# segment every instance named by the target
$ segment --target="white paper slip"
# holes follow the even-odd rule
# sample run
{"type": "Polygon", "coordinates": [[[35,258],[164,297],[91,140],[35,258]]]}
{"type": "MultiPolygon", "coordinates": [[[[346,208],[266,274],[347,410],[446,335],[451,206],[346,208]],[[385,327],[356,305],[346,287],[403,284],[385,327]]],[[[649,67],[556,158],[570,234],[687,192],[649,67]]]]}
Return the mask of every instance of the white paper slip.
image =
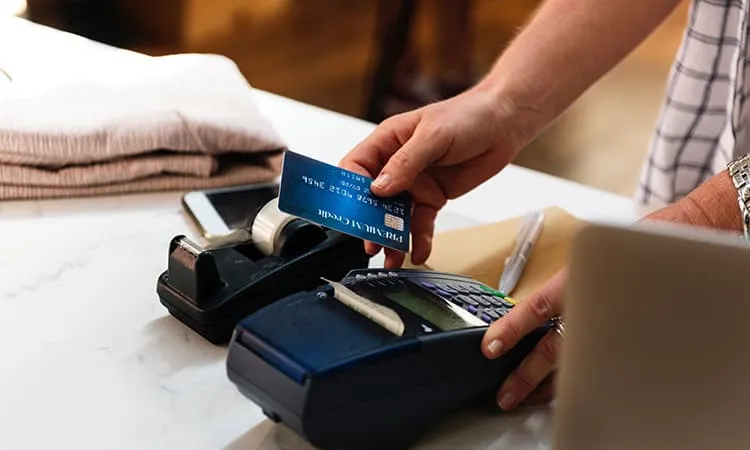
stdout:
{"type": "Polygon", "coordinates": [[[403,321],[399,315],[392,309],[372,301],[362,296],[351,290],[343,284],[322,278],[334,288],[334,294],[335,298],[353,310],[366,317],[397,336],[402,336],[405,328],[403,321]]]}

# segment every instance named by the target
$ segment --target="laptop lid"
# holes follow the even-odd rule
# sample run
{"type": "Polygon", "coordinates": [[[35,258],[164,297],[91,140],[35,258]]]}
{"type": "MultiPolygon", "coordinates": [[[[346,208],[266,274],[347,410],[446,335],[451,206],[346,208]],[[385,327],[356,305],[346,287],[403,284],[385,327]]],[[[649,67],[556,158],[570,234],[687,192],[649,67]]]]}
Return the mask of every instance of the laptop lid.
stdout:
{"type": "Polygon", "coordinates": [[[566,335],[561,357],[553,430],[553,450],[735,449],[750,446],[750,249],[735,236],[653,225],[634,228],[594,225],[581,230],[573,246],[570,279],[565,305],[566,335]]]}

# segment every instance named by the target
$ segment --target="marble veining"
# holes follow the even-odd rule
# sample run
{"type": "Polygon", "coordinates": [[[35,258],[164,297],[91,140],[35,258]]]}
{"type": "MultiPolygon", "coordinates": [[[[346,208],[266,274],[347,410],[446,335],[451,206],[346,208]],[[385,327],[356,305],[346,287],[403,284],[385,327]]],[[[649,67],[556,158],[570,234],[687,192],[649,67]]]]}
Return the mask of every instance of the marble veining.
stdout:
{"type": "MultiPolygon", "coordinates": [[[[169,242],[175,234],[192,234],[180,211],[180,192],[75,199],[0,203],[0,449],[37,449],[56,448],[120,450],[204,450],[208,449],[253,450],[308,450],[310,446],[284,426],[272,424],[253,403],[242,396],[227,378],[225,366],[226,348],[209,344],[169,315],[156,294],[156,278],[166,267],[169,242]]],[[[555,204],[584,219],[633,220],[632,204],[629,200],[513,166],[462,198],[450,202],[438,219],[438,231],[511,217],[534,208],[555,204]]],[[[370,124],[257,90],[258,105],[293,150],[333,164],[372,130],[370,124]]],[[[448,419],[416,446],[421,449],[500,449],[529,450],[547,448],[551,410],[544,408],[509,414],[470,414],[448,419]]],[[[54,31],[12,23],[0,32],[9,41],[56,47],[60,54],[87,52],[92,44],[54,31]]],[[[372,265],[382,265],[382,257],[373,258],[372,265]]]]}
{"type": "MultiPolygon", "coordinates": [[[[41,202],[31,215],[20,214],[2,223],[0,263],[0,337],[3,353],[0,392],[0,448],[43,448],[65,443],[70,448],[145,449],[205,449],[209,448],[304,449],[312,448],[284,426],[271,425],[253,403],[243,397],[227,379],[224,365],[227,348],[211,345],[170,316],[159,302],[155,291],[157,275],[166,268],[168,242],[175,234],[192,234],[177,206],[179,196],[160,208],[106,207],[75,209],[67,216],[41,202]],[[39,423],[45,424],[46,432],[37,433],[39,423]]],[[[506,419],[492,416],[472,419],[471,426],[457,428],[428,439],[424,448],[454,448],[460,441],[463,448],[504,448],[498,444],[510,439],[515,443],[544,432],[526,434],[506,419]]],[[[473,225],[477,221],[448,213],[441,218],[439,229],[473,225]]],[[[547,413],[536,411],[513,417],[539,417],[544,421],[547,413]]],[[[534,448],[540,440],[531,438],[532,444],[515,448],[534,448]]],[[[375,258],[373,264],[381,264],[383,259],[375,258]]]]}

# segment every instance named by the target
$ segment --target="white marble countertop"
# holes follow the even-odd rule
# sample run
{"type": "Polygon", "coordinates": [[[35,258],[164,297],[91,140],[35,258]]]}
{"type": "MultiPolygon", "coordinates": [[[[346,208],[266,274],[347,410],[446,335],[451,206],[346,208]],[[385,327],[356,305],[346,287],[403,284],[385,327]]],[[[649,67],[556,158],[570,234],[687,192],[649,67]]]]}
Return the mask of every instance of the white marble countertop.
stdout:
{"type": "MultiPolygon", "coordinates": [[[[290,431],[267,420],[258,408],[239,393],[226,377],[224,363],[226,348],[211,345],[168,315],[156,296],[156,277],[166,268],[168,243],[175,234],[191,234],[180,208],[180,192],[65,200],[0,203],[0,432],[0,449],[74,448],[79,449],[306,449],[311,448],[290,431]]],[[[438,231],[508,218],[538,207],[557,205],[587,220],[630,221],[635,217],[630,200],[513,166],[469,194],[452,202],[438,218],[438,231]]],[[[259,91],[258,102],[294,151],[333,163],[371,131],[371,124],[259,91]]],[[[459,417],[424,439],[419,448],[544,449],[549,435],[549,411],[537,410],[490,417],[459,417]]]]}

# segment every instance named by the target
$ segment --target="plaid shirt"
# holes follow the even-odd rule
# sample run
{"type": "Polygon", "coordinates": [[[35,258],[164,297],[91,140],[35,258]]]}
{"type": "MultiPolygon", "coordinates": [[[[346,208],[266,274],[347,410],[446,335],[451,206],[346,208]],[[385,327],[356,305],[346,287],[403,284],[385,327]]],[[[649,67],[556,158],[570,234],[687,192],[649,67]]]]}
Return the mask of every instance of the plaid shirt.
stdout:
{"type": "Polygon", "coordinates": [[[650,208],[660,207],[680,199],[712,175],[725,169],[728,162],[748,152],[746,124],[750,121],[750,108],[744,108],[750,85],[746,80],[748,23],[750,0],[693,0],[690,11],[689,22],[667,86],[667,93],[647,160],[642,171],[635,199],[650,208]]]}

